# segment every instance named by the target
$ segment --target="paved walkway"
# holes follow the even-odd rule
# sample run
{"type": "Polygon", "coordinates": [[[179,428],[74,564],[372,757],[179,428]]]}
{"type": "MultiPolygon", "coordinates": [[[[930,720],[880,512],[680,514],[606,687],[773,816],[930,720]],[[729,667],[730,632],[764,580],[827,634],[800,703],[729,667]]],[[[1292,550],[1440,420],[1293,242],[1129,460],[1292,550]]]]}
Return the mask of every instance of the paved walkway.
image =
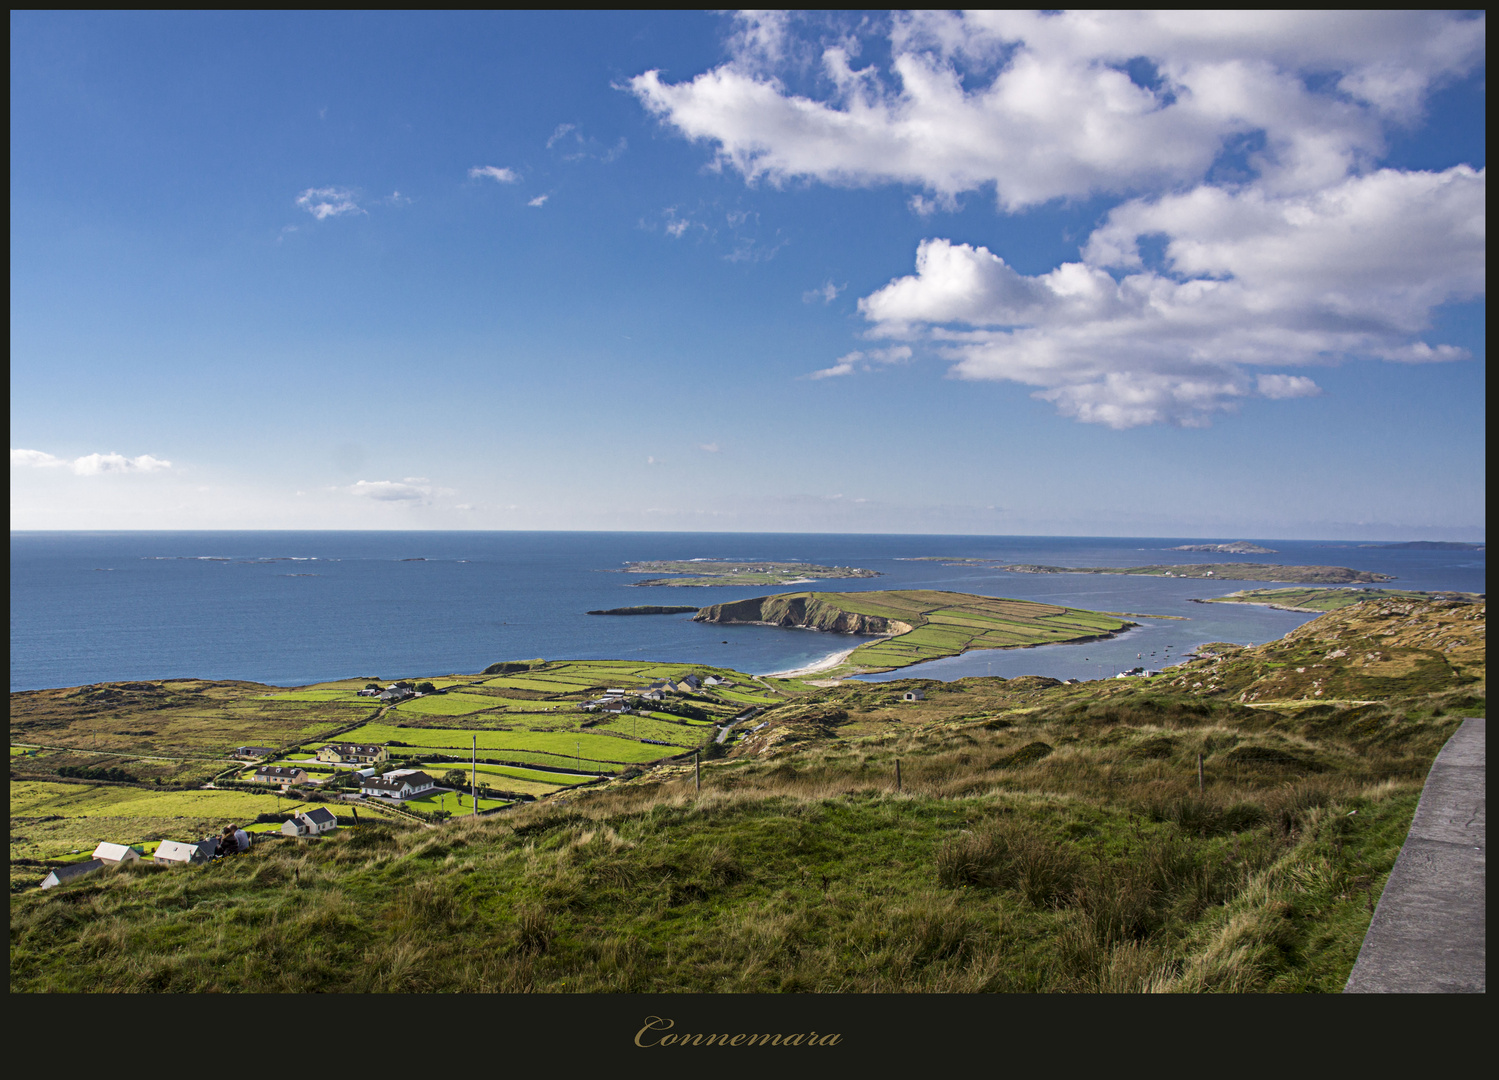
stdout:
{"type": "Polygon", "coordinates": [[[1485,718],[1467,719],[1442,749],[1428,774],[1413,822],[1382,895],[1344,991],[1348,993],[1485,993],[1485,904],[1486,840],[1485,781],[1485,718]]]}

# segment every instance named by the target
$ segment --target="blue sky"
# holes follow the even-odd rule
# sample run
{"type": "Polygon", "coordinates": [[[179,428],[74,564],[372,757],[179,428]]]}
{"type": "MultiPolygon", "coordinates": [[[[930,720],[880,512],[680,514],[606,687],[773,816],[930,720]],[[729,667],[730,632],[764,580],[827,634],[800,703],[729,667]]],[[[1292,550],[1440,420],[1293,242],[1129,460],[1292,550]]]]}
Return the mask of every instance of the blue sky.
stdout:
{"type": "Polygon", "coordinates": [[[12,528],[646,529],[1474,539],[1484,537],[1484,23],[1481,16],[1410,13],[1187,15],[252,14],[11,13],[12,528]]]}

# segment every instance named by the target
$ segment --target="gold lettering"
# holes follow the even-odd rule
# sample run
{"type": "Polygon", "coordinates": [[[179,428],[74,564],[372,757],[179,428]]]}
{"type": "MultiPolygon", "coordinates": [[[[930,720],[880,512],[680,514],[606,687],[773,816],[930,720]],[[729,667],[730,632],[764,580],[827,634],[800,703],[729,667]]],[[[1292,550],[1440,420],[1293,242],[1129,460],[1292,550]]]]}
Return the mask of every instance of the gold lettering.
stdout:
{"type": "Polygon", "coordinates": [[[637,1033],[634,1041],[637,1046],[646,1047],[660,1044],[658,1043],[642,1042],[640,1038],[648,1032],[659,1029],[668,1029],[674,1026],[674,1021],[653,1015],[647,1017],[644,1025],[637,1033]]]}
{"type": "Polygon", "coordinates": [[[783,1045],[799,1045],[805,1037],[799,1033],[791,1036],[786,1036],[784,1039],[783,1045]]]}
{"type": "Polygon", "coordinates": [[[736,1046],[740,1045],[746,1036],[742,1034],[738,1034],[729,1039],[729,1045],[736,1046]]]}
{"type": "Polygon", "coordinates": [[[670,1045],[677,1040],[677,1036],[673,1035],[664,1035],[658,1044],[663,1046],[670,1045]]]}
{"type": "Polygon", "coordinates": [[[819,1041],[819,1045],[836,1045],[841,1039],[841,1034],[824,1035],[819,1041]]]}

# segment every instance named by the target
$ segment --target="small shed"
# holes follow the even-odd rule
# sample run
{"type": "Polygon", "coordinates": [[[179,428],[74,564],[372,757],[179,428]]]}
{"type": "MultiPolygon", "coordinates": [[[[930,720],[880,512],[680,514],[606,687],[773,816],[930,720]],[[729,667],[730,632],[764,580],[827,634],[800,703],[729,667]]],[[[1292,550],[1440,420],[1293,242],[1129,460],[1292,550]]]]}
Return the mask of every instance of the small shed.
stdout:
{"type": "Polygon", "coordinates": [[[905,691],[901,699],[908,702],[924,700],[926,695],[924,691],[917,689],[905,691]]]}
{"type": "Polygon", "coordinates": [[[101,859],[91,859],[87,861],[54,868],[40,883],[40,887],[46,889],[71,882],[103,868],[106,864],[101,859]]]}
{"type": "Polygon", "coordinates": [[[93,858],[100,860],[107,864],[117,864],[138,861],[139,853],[133,848],[127,845],[101,842],[94,851],[93,858]]]}
{"type": "Polygon", "coordinates": [[[209,862],[214,856],[216,849],[216,842],[209,840],[192,843],[164,840],[158,847],[154,855],[154,861],[179,865],[200,864],[209,862]]]}

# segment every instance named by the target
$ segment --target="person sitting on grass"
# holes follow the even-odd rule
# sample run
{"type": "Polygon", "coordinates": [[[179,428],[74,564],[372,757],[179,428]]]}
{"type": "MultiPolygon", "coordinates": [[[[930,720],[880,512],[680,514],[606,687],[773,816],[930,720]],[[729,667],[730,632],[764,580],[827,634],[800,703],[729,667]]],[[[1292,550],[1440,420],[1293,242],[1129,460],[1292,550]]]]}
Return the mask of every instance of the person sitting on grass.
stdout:
{"type": "Polygon", "coordinates": [[[216,855],[221,858],[238,853],[239,849],[235,832],[235,826],[231,824],[226,826],[218,839],[216,855]]]}
{"type": "Polygon", "coordinates": [[[251,845],[251,840],[247,831],[237,825],[232,825],[233,834],[237,847],[238,853],[243,853],[248,851],[251,845]]]}

